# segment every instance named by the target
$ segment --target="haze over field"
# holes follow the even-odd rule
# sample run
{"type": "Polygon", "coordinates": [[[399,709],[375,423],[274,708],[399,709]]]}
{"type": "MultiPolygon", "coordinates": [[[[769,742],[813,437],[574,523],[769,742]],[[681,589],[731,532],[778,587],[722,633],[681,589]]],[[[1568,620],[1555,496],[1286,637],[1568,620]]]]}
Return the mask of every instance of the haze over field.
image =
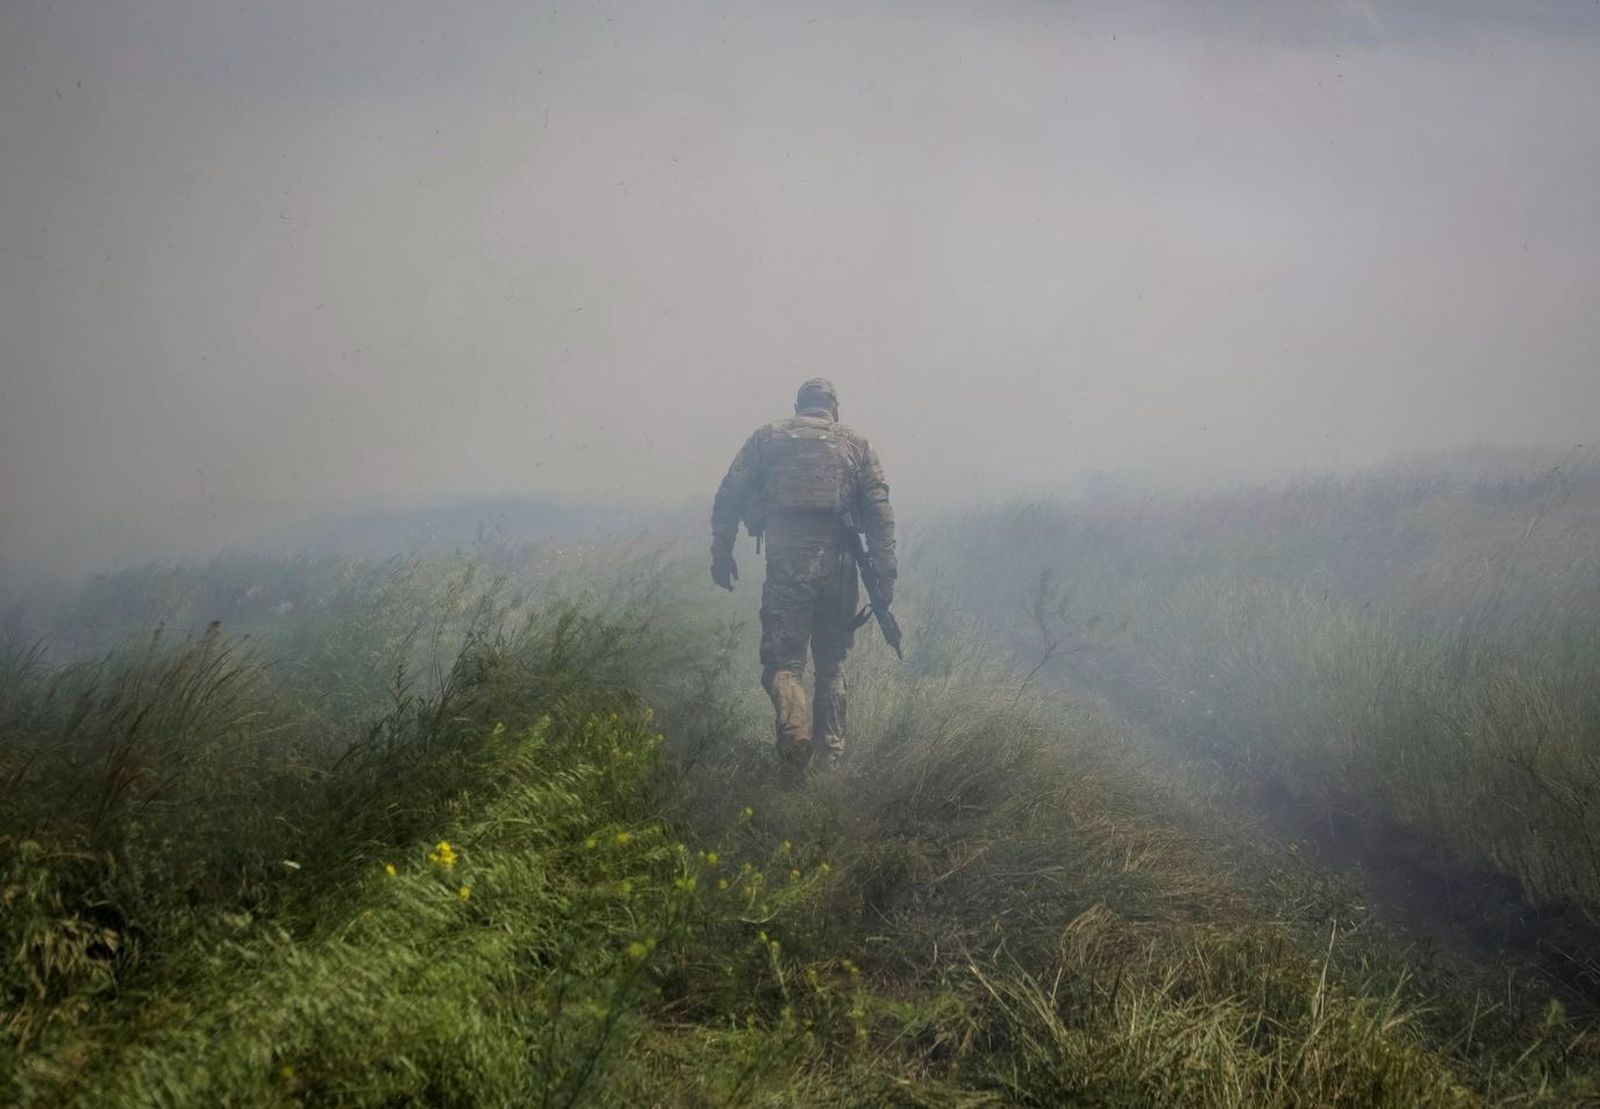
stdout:
{"type": "Polygon", "coordinates": [[[88,564],[143,528],[173,540],[224,542],[311,506],[506,493],[644,505],[704,500],[749,427],[780,414],[797,380],[821,372],[839,381],[845,414],[879,446],[902,503],[1069,485],[1088,469],[1224,476],[1285,473],[1481,443],[1565,446],[1588,440],[1600,405],[1600,125],[1600,7],[1592,3],[640,4],[213,3],[6,4],[0,24],[0,552],[6,564],[88,564]]]}
{"type": "Polygon", "coordinates": [[[691,2],[0,0],[0,1105],[1078,1105],[1387,1109],[1600,1105],[1600,123],[1600,0],[691,2]],[[882,457],[893,499],[850,434],[760,438],[710,502],[738,446],[820,374],[882,457]]]}

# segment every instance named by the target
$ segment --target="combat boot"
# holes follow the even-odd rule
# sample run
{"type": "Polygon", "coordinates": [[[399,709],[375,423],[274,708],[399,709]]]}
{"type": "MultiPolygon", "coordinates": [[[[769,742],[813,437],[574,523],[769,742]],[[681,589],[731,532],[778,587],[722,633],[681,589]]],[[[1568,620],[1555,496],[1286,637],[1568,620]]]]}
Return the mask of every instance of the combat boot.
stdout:
{"type": "Polygon", "coordinates": [[[788,790],[797,790],[804,787],[812,761],[810,749],[797,745],[780,751],[778,761],[778,783],[781,788],[788,790]]]}

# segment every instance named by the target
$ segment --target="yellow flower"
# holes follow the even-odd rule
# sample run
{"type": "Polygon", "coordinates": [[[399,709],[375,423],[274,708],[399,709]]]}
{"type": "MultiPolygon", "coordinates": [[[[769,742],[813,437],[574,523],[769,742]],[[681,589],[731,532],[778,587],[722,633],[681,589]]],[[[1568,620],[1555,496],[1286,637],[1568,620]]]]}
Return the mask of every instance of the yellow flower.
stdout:
{"type": "Polygon", "coordinates": [[[456,861],[456,854],[451,845],[446,841],[440,841],[429,855],[429,860],[448,869],[452,869],[456,861]]]}
{"type": "Polygon", "coordinates": [[[824,875],[825,875],[831,872],[831,865],[825,861],[819,865],[819,872],[824,875]]]}
{"type": "Polygon", "coordinates": [[[615,840],[618,845],[626,845],[630,842],[632,837],[630,832],[626,831],[621,831],[616,834],[615,840]]]}
{"type": "Polygon", "coordinates": [[[471,895],[471,890],[469,886],[464,885],[459,888],[457,896],[463,902],[469,901],[471,895]]]}
{"type": "Polygon", "coordinates": [[[749,820],[753,818],[753,809],[747,805],[742,811],[741,816],[743,820],[749,820]]]}
{"type": "Polygon", "coordinates": [[[627,953],[631,958],[638,959],[643,959],[648,953],[648,949],[644,943],[638,941],[634,941],[627,946],[627,953]]]}
{"type": "Polygon", "coordinates": [[[384,869],[386,876],[393,877],[397,876],[397,870],[393,863],[386,863],[384,869]]]}
{"type": "Polygon", "coordinates": [[[729,887],[729,881],[725,878],[719,880],[718,886],[719,890],[727,890],[729,887]]]}
{"type": "Polygon", "coordinates": [[[597,837],[592,836],[588,836],[584,842],[584,847],[587,849],[592,850],[596,848],[598,843],[597,837]]]}
{"type": "Polygon", "coordinates": [[[801,876],[799,869],[792,869],[789,873],[789,878],[791,882],[798,882],[801,876]]]}
{"type": "Polygon", "coordinates": [[[706,863],[711,866],[716,866],[719,862],[719,855],[714,851],[706,854],[705,859],[706,863]]]}
{"type": "Polygon", "coordinates": [[[785,839],[780,845],[780,851],[785,854],[787,854],[791,852],[793,848],[791,841],[785,839]]]}

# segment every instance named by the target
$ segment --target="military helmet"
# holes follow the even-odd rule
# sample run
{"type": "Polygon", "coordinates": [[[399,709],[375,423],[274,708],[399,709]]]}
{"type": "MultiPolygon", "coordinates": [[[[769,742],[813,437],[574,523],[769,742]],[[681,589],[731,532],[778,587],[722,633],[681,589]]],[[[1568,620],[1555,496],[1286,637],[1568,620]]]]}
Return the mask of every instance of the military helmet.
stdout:
{"type": "Polygon", "coordinates": [[[817,377],[805,381],[798,390],[796,401],[797,407],[825,406],[830,407],[837,405],[837,393],[832,383],[825,378],[817,377]]]}

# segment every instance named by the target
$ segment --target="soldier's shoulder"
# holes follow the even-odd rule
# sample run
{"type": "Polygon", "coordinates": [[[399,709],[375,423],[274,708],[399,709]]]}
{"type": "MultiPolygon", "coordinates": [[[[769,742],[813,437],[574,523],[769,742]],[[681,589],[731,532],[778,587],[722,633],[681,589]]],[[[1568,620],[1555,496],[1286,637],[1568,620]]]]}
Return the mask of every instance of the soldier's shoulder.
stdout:
{"type": "Polygon", "coordinates": [[[797,424],[794,418],[785,418],[761,425],[753,434],[753,438],[762,439],[769,438],[775,435],[784,433],[797,424]]]}
{"type": "Polygon", "coordinates": [[[842,438],[860,447],[864,447],[868,444],[866,436],[848,425],[837,422],[834,426],[837,434],[842,438]]]}
{"type": "Polygon", "coordinates": [[[797,416],[783,418],[761,426],[755,432],[753,438],[765,439],[786,434],[797,428],[810,428],[825,427],[841,439],[863,448],[867,441],[863,435],[847,425],[837,422],[825,422],[812,417],[802,417],[797,416]]]}

